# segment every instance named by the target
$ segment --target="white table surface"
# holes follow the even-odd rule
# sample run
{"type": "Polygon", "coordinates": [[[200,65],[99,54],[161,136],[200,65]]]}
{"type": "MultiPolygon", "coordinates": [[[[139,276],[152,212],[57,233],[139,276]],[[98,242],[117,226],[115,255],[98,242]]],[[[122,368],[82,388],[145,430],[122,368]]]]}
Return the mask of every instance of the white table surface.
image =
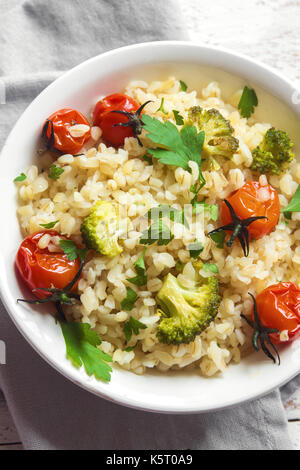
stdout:
{"type": "MultiPolygon", "coordinates": [[[[300,61],[300,0],[249,0],[245,1],[237,0],[185,0],[181,4],[187,27],[192,40],[208,44],[230,48],[258,59],[276,68],[300,85],[300,70],[298,65],[300,61]]],[[[0,450],[22,449],[22,445],[7,407],[3,396],[0,391],[0,450]]],[[[289,432],[295,448],[300,451],[300,390],[285,403],[285,407],[289,424],[289,432]]],[[[0,18],[5,12],[23,0],[0,0],[0,18]]]]}

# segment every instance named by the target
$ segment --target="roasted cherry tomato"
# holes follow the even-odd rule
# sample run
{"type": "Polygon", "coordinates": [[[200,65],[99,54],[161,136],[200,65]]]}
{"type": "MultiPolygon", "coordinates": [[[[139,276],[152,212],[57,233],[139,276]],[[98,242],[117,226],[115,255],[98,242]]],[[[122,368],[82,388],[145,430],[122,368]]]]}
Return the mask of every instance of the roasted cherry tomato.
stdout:
{"type": "Polygon", "coordinates": [[[77,154],[81,149],[86,141],[88,141],[91,136],[90,122],[78,111],[71,109],[62,109],[49,116],[43,127],[43,137],[46,142],[47,147],[51,148],[53,147],[63,153],[77,154]],[[70,132],[70,128],[75,125],[85,125],[90,128],[81,136],[77,137],[72,136],[70,132]]]}
{"type": "Polygon", "coordinates": [[[94,126],[99,126],[102,130],[103,138],[113,145],[117,147],[124,145],[125,137],[134,137],[134,132],[131,126],[124,127],[117,124],[124,124],[129,123],[129,118],[125,114],[113,113],[110,111],[120,111],[134,114],[139,110],[140,106],[134,99],[124,94],[119,93],[115,93],[104,98],[97,103],[94,110],[93,119],[94,126]]]}
{"type": "MultiPolygon", "coordinates": [[[[256,298],[257,309],[260,321],[264,327],[277,329],[281,332],[287,329],[288,337],[288,341],[290,342],[300,336],[300,288],[293,283],[289,282],[282,282],[275,285],[272,285],[262,291],[256,298]]],[[[280,335],[276,333],[272,333],[270,337],[273,342],[278,344],[284,342],[280,340],[280,335]]]]}
{"type": "MultiPolygon", "coordinates": [[[[262,186],[258,181],[250,181],[246,183],[239,189],[234,192],[227,198],[226,198],[233,208],[237,216],[241,219],[246,219],[253,217],[263,216],[267,218],[256,220],[247,226],[250,237],[254,239],[258,239],[272,232],[278,222],[280,214],[280,204],[278,195],[275,189],[270,185],[262,186]]],[[[225,203],[223,201],[221,208],[221,217],[224,225],[230,224],[232,220],[229,210],[225,203]]]]}
{"type": "MultiPolygon", "coordinates": [[[[80,266],[80,261],[78,258],[71,262],[64,253],[59,253],[49,252],[48,248],[44,249],[40,249],[38,245],[39,241],[46,233],[52,236],[61,236],[57,231],[48,230],[35,233],[25,238],[21,244],[16,257],[16,267],[23,281],[31,291],[36,288],[47,288],[54,287],[58,289],[63,289],[72,281],[79,270],[80,266]]],[[[45,298],[50,295],[39,290],[33,293],[39,298],[45,298]]],[[[75,290],[77,285],[72,289],[75,290]]]]}

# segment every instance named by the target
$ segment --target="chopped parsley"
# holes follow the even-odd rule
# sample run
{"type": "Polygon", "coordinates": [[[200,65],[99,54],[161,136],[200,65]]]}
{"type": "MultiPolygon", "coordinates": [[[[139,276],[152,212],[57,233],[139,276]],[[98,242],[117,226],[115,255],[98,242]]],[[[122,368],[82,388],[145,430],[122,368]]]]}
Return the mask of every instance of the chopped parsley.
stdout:
{"type": "Polygon", "coordinates": [[[189,224],[185,217],[184,213],[184,209],[179,210],[168,205],[158,205],[158,206],[151,208],[148,213],[148,219],[151,220],[157,220],[162,218],[165,217],[169,218],[171,221],[183,224],[186,228],[189,228],[189,224]]]}
{"type": "Polygon", "coordinates": [[[188,87],[184,81],[180,80],[179,83],[180,81],[180,86],[181,90],[185,92],[186,91],[188,87]]]}
{"type": "Polygon", "coordinates": [[[48,177],[54,180],[58,180],[60,176],[64,173],[64,169],[61,168],[53,164],[54,165],[51,165],[48,175],[48,177]]]}
{"type": "Polygon", "coordinates": [[[300,210],[300,183],[293,197],[287,206],[281,210],[281,211],[288,220],[291,220],[291,212],[299,212],[300,210]]]}
{"type": "Polygon", "coordinates": [[[22,173],[12,181],[16,182],[20,182],[24,181],[27,177],[25,173],[22,173]]]}
{"type": "Polygon", "coordinates": [[[73,261],[74,260],[79,256],[81,260],[84,260],[88,250],[86,249],[78,249],[74,241],[70,240],[61,239],[59,242],[60,247],[68,257],[69,261],[73,261]]]}
{"type": "Polygon", "coordinates": [[[140,240],[140,244],[147,245],[151,245],[157,242],[159,246],[166,245],[175,238],[171,231],[169,227],[165,224],[161,218],[154,222],[149,228],[142,232],[141,238],[140,240]]]}
{"type": "Polygon", "coordinates": [[[193,210],[194,214],[197,214],[202,212],[203,211],[209,212],[210,216],[210,217],[213,221],[217,221],[218,219],[218,217],[219,209],[217,204],[210,204],[203,202],[205,201],[200,202],[196,202],[195,200],[193,210]]]}
{"type": "Polygon", "coordinates": [[[215,242],[217,247],[220,248],[224,248],[224,244],[226,236],[226,232],[225,231],[221,231],[210,235],[211,239],[215,242]]]}
{"type": "Polygon", "coordinates": [[[137,276],[128,279],[126,280],[137,286],[144,286],[147,282],[147,277],[145,274],[146,269],[144,257],[145,257],[146,247],[144,247],[142,254],[134,264],[134,267],[137,274],[137,276]]]}
{"type": "Polygon", "coordinates": [[[66,354],[68,358],[76,368],[80,368],[83,364],[86,371],[89,376],[95,376],[96,379],[106,382],[110,382],[112,369],[108,363],[112,362],[112,357],[97,348],[102,343],[98,335],[95,331],[92,331],[90,325],[85,323],[80,323],[74,322],[68,323],[64,321],[60,321],[60,324],[65,341],[66,347],[66,354]]]}
{"type": "Polygon", "coordinates": [[[201,242],[194,242],[188,246],[188,249],[192,258],[197,259],[199,255],[204,249],[204,247],[201,242]]]}
{"type": "Polygon", "coordinates": [[[163,99],[162,97],[161,102],[159,109],[156,111],[159,112],[159,111],[166,115],[169,113],[165,111],[164,106],[164,97],[163,99]]]}
{"type": "Polygon", "coordinates": [[[123,329],[127,343],[131,338],[133,333],[138,336],[140,328],[141,329],[146,329],[147,327],[145,324],[139,321],[131,316],[130,318],[125,324],[123,329]]]}
{"type": "Polygon", "coordinates": [[[126,311],[130,311],[133,309],[135,301],[136,301],[138,296],[137,295],[135,291],[129,287],[127,287],[126,290],[127,291],[126,296],[121,302],[121,308],[126,311]]]}
{"type": "Polygon", "coordinates": [[[173,113],[175,121],[177,125],[183,125],[184,123],[184,118],[180,115],[179,111],[175,110],[173,110],[173,113]]]}
{"type": "Polygon", "coordinates": [[[56,221],[45,224],[38,224],[42,227],[47,229],[51,229],[55,227],[55,225],[59,222],[57,219],[56,221]]]}
{"type": "Polygon", "coordinates": [[[245,86],[240,100],[238,106],[239,111],[240,109],[240,113],[244,118],[248,118],[254,113],[255,109],[255,108],[258,104],[258,99],[255,90],[247,87],[248,86],[245,86]]]}

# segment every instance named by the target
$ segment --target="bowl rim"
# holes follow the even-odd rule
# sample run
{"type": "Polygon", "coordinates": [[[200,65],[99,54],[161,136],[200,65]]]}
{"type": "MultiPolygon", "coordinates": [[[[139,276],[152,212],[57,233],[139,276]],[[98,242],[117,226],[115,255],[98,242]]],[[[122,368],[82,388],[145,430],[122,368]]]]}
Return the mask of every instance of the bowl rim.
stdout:
{"type": "MultiPolygon", "coordinates": [[[[233,399],[223,403],[218,406],[204,407],[198,406],[187,410],[182,406],[174,406],[171,402],[169,408],[150,405],[146,403],[135,402],[132,398],[118,396],[105,388],[95,390],[89,383],[79,380],[48,354],[37,345],[26,332],[22,326],[22,322],[17,319],[14,313],[14,305],[7,301],[4,284],[5,269],[0,269],[0,297],[6,310],[17,329],[26,340],[41,357],[58,372],[81,388],[99,397],[120,405],[131,408],[145,411],[169,414],[190,414],[201,413],[225,409],[257,399],[269,393],[276,388],[282,386],[296,376],[300,371],[300,367],[291,375],[285,377],[275,384],[266,387],[262,387],[257,393],[253,394],[247,398],[233,399]]],[[[29,112],[32,107],[45,95],[60,82],[65,80],[76,71],[83,69],[88,65],[98,61],[100,57],[103,58],[110,57],[135,50],[154,48],[163,46],[172,48],[179,46],[190,48],[197,48],[199,51],[214,52],[220,53],[228,57],[240,59],[244,64],[249,64],[269,73],[278,78],[287,86],[293,90],[299,92],[300,88],[280,72],[269,66],[253,58],[226,48],[208,45],[192,41],[154,41],[129,45],[110,50],[92,57],[63,73],[49,85],[29,104],[13,126],[1,150],[0,159],[4,156],[12,138],[15,130],[25,113],[29,112]]],[[[0,245],[0,256],[3,249],[0,245]]],[[[185,61],[177,60],[181,63],[185,61]]]]}

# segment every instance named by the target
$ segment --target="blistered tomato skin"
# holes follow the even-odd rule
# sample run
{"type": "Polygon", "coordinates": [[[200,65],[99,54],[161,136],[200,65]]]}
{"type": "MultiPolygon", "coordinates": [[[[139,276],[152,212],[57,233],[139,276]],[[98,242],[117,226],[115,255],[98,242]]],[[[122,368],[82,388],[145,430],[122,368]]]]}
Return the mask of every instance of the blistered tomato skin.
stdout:
{"type": "Polygon", "coordinates": [[[78,111],[68,108],[57,111],[50,116],[49,116],[44,126],[49,122],[46,134],[47,142],[51,143],[51,133],[53,132],[54,143],[53,144],[54,148],[64,153],[68,153],[74,155],[78,153],[86,142],[90,139],[91,133],[90,124],[83,114],[78,111]],[[75,125],[83,125],[89,126],[89,130],[84,135],[77,137],[72,136],[70,132],[70,128],[75,125]]]}
{"type": "Polygon", "coordinates": [[[256,300],[257,308],[260,320],[263,326],[270,328],[275,328],[281,332],[286,331],[288,335],[288,341],[280,341],[280,335],[276,333],[270,335],[272,342],[276,344],[290,342],[300,337],[300,288],[293,283],[289,282],[282,282],[275,285],[270,286],[257,295],[256,300]]]}
{"type": "Polygon", "coordinates": [[[141,106],[132,98],[124,94],[119,93],[115,93],[104,98],[96,104],[93,115],[93,120],[94,126],[99,126],[102,130],[102,135],[105,140],[111,144],[117,147],[123,146],[126,137],[134,137],[133,129],[130,126],[126,127],[120,126],[117,124],[124,124],[128,123],[128,116],[112,112],[113,111],[121,111],[134,114],[141,106]]]}
{"type": "MultiPolygon", "coordinates": [[[[47,288],[54,287],[58,289],[63,289],[73,280],[80,267],[80,261],[78,258],[71,262],[64,253],[53,253],[48,251],[48,249],[40,249],[38,246],[39,240],[46,234],[53,236],[61,236],[57,231],[48,230],[35,233],[25,238],[21,244],[17,253],[16,260],[16,268],[26,286],[32,291],[38,287],[47,288]]],[[[40,299],[48,297],[50,294],[40,291],[35,291],[34,295],[40,299]]],[[[72,290],[76,290],[78,284],[76,284],[72,290]]]]}
{"type": "MultiPolygon", "coordinates": [[[[258,239],[271,233],[277,225],[280,214],[280,204],[278,194],[270,184],[263,186],[257,181],[249,181],[242,186],[242,187],[231,194],[227,199],[232,206],[235,212],[239,218],[244,219],[261,216],[267,217],[267,219],[262,219],[254,221],[247,227],[249,234],[252,239],[258,239]]],[[[221,218],[224,225],[230,224],[232,220],[229,210],[225,203],[223,201],[221,208],[221,218]]]]}

